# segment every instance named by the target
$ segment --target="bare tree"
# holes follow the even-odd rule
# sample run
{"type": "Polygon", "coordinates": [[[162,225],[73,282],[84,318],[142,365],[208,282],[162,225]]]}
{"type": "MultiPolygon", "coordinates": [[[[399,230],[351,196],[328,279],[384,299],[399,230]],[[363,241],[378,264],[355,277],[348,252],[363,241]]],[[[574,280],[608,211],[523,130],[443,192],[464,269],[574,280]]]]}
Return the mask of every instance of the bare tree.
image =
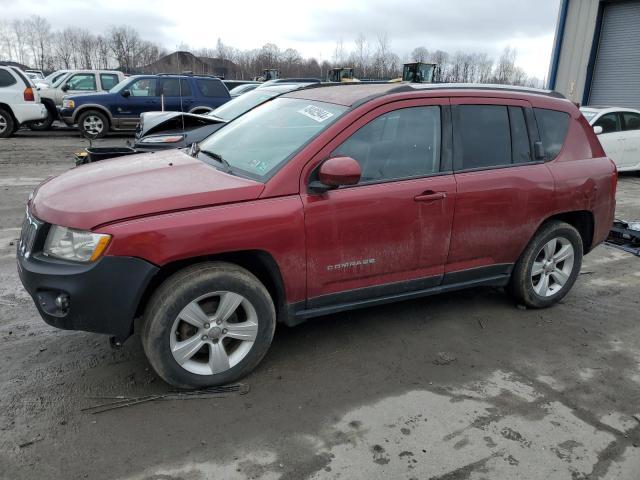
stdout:
{"type": "Polygon", "coordinates": [[[429,52],[426,47],[422,46],[417,47],[412,50],[411,54],[411,59],[416,62],[427,62],[429,58],[429,52]]]}
{"type": "Polygon", "coordinates": [[[352,56],[354,66],[358,72],[358,76],[367,77],[371,61],[371,55],[370,48],[366,36],[361,32],[355,40],[355,49],[352,56]]]}
{"type": "Polygon", "coordinates": [[[506,47],[500,57],[494,74],[495,82],[501,84],[507,84],[512,83],[515,71],[516,50],[510,47],[506,47]]]}
{"type": "Polygon", "coordinates": [[[26,37],[26,42],[30,52],[33,65],[39,69],[44,69],[46,59],[50,54],[49,44],[51,36],[51,30],[50,25],[47,20],[42,17],[36,15],[24,21],[23,25],[26,37]]]}

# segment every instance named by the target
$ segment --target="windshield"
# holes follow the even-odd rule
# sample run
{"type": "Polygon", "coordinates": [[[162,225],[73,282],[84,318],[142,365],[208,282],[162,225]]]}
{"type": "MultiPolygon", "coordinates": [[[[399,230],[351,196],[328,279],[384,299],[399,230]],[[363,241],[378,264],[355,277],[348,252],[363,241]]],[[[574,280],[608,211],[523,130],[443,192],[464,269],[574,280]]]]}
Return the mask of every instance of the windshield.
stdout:
{"type": "Polygon", "coordinates": [[[64,72],[59,76],[55,78],[52,82],[52,87],[56,87],[60,85],[67,77],[69,74],[69,72],[64,72]]]}
{"type": "Polygon", "coordinates": [[[229,101],[208,114],[227,121],[230,121],[245,113],[260,104],[284,92],[281,91],[257,90],[249,92],[229,101]]]}
{"type": "MultiPolygon", "coordinates": [[[[232,172],[241,172],[252,178],[263,181],[269,178],[301,148],[309,141],[329,126],[348,109],[344,106],[309,100],[286,98],[277,98],[258,107],[239,118],[203,141],[200,145],[200,150],[215,153],[227,161],[232,172]]],[[[217,165],[214,161],[203,155],[198,158],[217,165]]]]}
{"type": "Polygon", "coordinates": [[[595,117],[597,113],[596,111],[588,110],[581,110],[582,113],[588,121],[590,121],[595,117]]]}

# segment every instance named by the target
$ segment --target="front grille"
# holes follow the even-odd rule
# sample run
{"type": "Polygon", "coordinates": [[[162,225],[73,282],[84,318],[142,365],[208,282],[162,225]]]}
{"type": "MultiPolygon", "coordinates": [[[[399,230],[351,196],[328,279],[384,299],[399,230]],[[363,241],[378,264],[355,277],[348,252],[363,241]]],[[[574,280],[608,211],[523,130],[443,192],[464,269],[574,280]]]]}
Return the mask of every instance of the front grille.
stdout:
{"type": "Polygon", "coordinates": [[[43,223],[31,216],[27,208],[23,222],[20,239],[18,247],[18,251],[21,256],[27,258],[31,255],[34,244],[36,240],[38,232],[43,223]]]}

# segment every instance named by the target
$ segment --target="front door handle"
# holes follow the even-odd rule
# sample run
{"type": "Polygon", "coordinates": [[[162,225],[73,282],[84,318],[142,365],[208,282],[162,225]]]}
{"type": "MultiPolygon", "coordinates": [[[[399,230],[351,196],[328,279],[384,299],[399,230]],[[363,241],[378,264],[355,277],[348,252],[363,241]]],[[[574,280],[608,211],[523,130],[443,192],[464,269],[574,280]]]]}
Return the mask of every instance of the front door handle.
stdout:
{"type": "Polygon", "coordinates": [[[435,201],[442,200],[446,198],[446,192],[435,192],[430,190],[424,192],[421,194],[414,197],[415,202],[430,202],[435,201]]]}

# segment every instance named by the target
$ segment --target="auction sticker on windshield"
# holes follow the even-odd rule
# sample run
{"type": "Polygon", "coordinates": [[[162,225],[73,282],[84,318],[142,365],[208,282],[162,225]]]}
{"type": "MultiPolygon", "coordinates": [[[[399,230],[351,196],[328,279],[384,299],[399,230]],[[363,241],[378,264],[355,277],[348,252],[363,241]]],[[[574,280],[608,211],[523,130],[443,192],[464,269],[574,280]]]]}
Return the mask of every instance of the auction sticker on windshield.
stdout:
{"type": "Polygon", "coordinates": [[[334,115],[333,113],[313,105],[309,105],[304,108],[298,112],[318,122],[322,122],[328,119],[334,115]]]}

